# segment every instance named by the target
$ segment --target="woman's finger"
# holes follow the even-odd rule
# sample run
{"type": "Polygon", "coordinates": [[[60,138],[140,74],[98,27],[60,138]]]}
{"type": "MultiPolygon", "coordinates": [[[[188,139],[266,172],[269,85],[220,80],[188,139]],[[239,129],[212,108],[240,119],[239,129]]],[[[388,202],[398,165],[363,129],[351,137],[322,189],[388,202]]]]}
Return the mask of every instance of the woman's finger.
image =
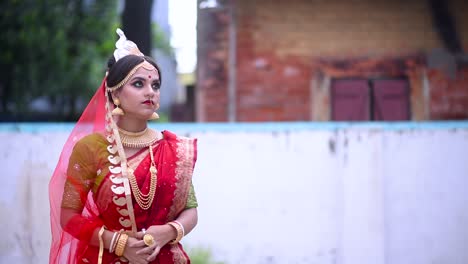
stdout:
{"type": "Polygon", "coordinates": [[[140,240],[138,241],[130,242],[128,245],[129,247],[134,248],[142,247],[146,247],[145,243],[143,242],[145,241],[140,240]]]}
{"type": "Polygon", "coordinates": [[[155,246],[150,246],[152,247],[146,247],[137,251],[136,254],[141,255],[141,254],[145,254],[149,255],[152,254],[153,250],[154,251],[155,246]]]}
{"type": "Polygon", "coordinates": [[[148,264],[148,261],[145,259],[141,259],[140,261],[139,259],[139,264],[148,264]]]}
{"type": "Polygon", "coordinates": [[[161,248],[158,245],[154,250],[152,254],[147,258],[147,261],[150,262],[156,259],[156,258],[159,253],[161,248]]]}
{"type": "Polygon", "coordinates": [[[146,255],[144,256],[142,256],[138,257],[138,261],[143,264],[147,264],[148,262],[147,258],[150,256],[146,255]]]}
{"type": "Polygon", "coordinates": [[[140,232],[135,233],[135,238],[139,239],[140,240],[143,238],[144,234],[141,230],[140,232]]]}

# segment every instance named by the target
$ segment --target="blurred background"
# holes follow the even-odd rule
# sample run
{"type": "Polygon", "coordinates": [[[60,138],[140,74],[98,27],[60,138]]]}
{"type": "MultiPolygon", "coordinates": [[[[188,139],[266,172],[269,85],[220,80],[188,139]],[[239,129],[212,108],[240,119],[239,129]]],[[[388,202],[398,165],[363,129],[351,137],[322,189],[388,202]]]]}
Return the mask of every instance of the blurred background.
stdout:
{"type": "Polygon", "coordinates": [[[199,139],[199,154],[193,181],[199,202],[199,225],[183,241],[194,263],[307,263],[370,264],[417,263],[468,264],[468,197],[465,190],[468,183],[468,2],[463,0],[292,0],[288,1],[270,0],[69,0],[3,0],[0,4],[0,160],[3,170],[0,199],[1,219],[0,263],[47,263],[50,239],[47,185],[67,136],[104,76],[107,59],[113,54],[117,26],[146,54],[151,54],[162,68],[161,119],[150,124],[154,129],[164,129],[199,139]]]}

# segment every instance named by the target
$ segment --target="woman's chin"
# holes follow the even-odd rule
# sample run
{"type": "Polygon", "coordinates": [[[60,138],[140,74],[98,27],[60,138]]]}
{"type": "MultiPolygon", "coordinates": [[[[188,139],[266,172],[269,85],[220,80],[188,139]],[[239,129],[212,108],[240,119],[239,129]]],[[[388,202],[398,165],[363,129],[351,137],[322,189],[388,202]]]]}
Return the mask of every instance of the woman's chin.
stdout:
{"type": "Polygon", "coordinates": [[[141,118],[145,120],[150,120],[154,112],[150,112],[152,113],[145,113],[141,115],[141,118]]]}

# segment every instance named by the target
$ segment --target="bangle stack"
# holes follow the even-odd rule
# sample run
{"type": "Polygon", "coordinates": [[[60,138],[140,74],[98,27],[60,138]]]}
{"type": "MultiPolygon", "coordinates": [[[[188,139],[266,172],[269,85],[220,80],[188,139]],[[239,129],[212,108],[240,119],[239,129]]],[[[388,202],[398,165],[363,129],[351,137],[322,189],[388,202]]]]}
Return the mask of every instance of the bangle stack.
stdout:
{"type": "Polygon", "coordinates": [[[175,228],[177,233],[177,235],[175,239],[171,241],[170,240],[170,244],[177,244],[183,237],[185,232],[184,229],[183,225],[180,222],[176,221],[170,221],[172,222],[168,222],[168,224],[175,228]]]}
{"type": "Polygon", "coordinates": [[[119,237],[116,241],[117,241],[116,243],[115,250],[115,254],[120,257],[123,256],[123,255],[127,242],[129,236],[126,234],[125,233],[121,233],[119,237]]]}
{"type": "Polygon", "coordinates": [[[121,230],[120,232],[114,232],[111,242],[109,246],[109,253],[113,253],[117,244],[118,239],[119,240],[121,234],[121,230]]]}

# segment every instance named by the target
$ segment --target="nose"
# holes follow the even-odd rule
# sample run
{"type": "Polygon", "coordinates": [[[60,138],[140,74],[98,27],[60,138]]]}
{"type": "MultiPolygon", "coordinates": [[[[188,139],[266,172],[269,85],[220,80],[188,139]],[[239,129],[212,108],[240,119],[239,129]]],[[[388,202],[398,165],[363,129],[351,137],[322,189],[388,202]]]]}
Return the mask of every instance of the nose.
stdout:
{"type": "Polygon", "coordinates": [[[150,84],[148,85],[146,85],[145,92],[145,97],[147,97],[151,99],[155,96],[156,93],[152,87],[152,85],[150,84]]]}

